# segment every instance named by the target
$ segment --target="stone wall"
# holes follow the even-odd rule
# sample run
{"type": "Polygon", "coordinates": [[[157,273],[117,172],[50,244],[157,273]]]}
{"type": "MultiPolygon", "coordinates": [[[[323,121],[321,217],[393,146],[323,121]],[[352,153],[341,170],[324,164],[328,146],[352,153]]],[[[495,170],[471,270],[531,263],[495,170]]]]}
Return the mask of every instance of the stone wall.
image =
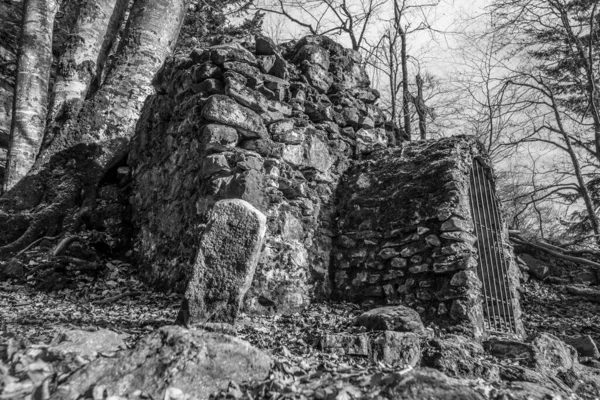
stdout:
{"type": "Polygon", "coordinates": [[[131,145],[129,164],[132,169],[135,194],[132,199],[134,222],[138,229],[136,252],[145,277],[157,286],[182,288],[198,249],[200,237],[214,202],[226,198],[242,198],[266,214],[268,227],[264,249],[246,303],[247,310],[285,310],[303,306],[313,299],[328,297],[331,291],[329,273],[335,213],[334,199],[338,183],[351,161],[394,144],[398,133],[385,124],[383,113],[374,103],[380,95],[370,88],[359,53],[344,48],[327,38],[311,36],[279,47],[261,36],[251,43],[221,43],[207,49],[196,49],[187,57],[168,61],[155,79],[156,95],[148,99],[131,145]]]}
{"type": "MultiPolygon", "coordinates": [[[[474,245],[476,241],[469,200],[469,180],[473,157],[484,155],[476,141],[467,137],[453,137],[434,141],[405,142],[401,147],[378,152],[371,157],[355,164],[348,172],[339,188],[339,211],[333,257],[335,298],[357,302],[405,304],[417,310],[424,321],[432,322],[441,326],[466,324],[477,335],[481,335],[484,327],[482,310],[481,283],[477,276],[478,255],[474,245]]],[[[514,295],[518,297],[516,285],[513,278],[514,295]]],[[[511,271],[515,270],[514,261],[511,261],[511,271]]],[[[505,252],[512,253],[507,247],[505,252]]]]}

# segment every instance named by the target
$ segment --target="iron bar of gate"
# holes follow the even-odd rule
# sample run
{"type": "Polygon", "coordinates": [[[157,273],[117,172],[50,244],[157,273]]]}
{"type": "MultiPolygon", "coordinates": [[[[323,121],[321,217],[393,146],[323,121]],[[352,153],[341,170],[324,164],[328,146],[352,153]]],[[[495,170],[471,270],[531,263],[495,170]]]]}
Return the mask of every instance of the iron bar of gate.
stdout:
{"type": "Polygon", "coordinates": [[[501,234],[500,217],[500,211],[498,205],[499,203],[495,195],[495,191],[493,190],[491,178],[487,180],[490,187],[489,193],[494,197],[492,203],[494,217],[497,222],[495,226],[496,230],[499,255],[501,263],[500,262],[501,271],[503,276],[501,281],[504,286],[504,290],[506,295],[507,307],[509,314],[508,316],[511,330],[513,333],[517,333],[516,318],[514,311],[514,300],[513,293],[510,288],[509,273],[509,265],[508,260],[504,252],[504,248],[501,234]]]}
{"type": "Polygon", "coordinates": [[[488,329],[516,333],[517,329],[514,311],[514,300],[509,286],[508,275],[509,266],[502,243],[500,216],[497,199],[493,190],[492,181],[480,160],[474,159],[470,180],[471,192],[470,200],[477,239],[476,243],[480,261],[477,273],[482,282],[488,329]]]}
{"type": "Polygon", "coordinates": [[[470,177],[470,184],[471,194],[470,199],[477,239],[476,243],[479,259],[479,267],[477,268],[477,272],[482,283],[484,298],[484,303],[486,310],[486,321],[487,329],[495,329],[495,315],[492,320],[492,315],[494,314],[493,307],[490,311],[490,305],[488,299],[492,296],[489,292],[489,283],[485,280],[489,280],[489,275],[485,274],[483,266],[487,264],[487,254],[482,247],[483,245],[482,241],[483,235],[481,223],[481,218],[479,194],[478,186],[476,180],[475,165],[473,165],[473,170],[470,177]],[[491,326],[492,322],[494,323],[494,327],[491,326]]]}
{"type": "Polygon", "coordinates": [[[498,313],[501,318],[499,322],[501,327],[511,332],[510,321],[510,313],[508,305],[505,301],[508,297],[505,289],[502,265],[502,255],[500,252],[500,239],[497,228],[499,221],[494,218],[495,216],[493,212],[494,205],[494,200],[491,195],[492,188],[488,177],[484,176],[485,172],[482,165],[480,163],[477,169],[482,181],[482,187],[484,194],[486,212],[484,214],[486,224],[491,243],[492,241],[490,250],[493,258],[492,271],[494,278],[494,285],[496,296],[496,302],[498,309],[498,313]]]}

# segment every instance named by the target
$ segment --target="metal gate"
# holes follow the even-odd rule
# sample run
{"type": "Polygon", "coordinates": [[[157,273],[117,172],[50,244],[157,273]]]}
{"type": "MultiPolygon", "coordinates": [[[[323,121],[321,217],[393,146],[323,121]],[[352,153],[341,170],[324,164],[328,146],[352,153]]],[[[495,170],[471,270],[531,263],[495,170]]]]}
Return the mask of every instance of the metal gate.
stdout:
{"type": "Polygon", "coordinates": [[[478,251],[479,259],[477,274],[483,285],[483,293],[484,303],[483,308],[486,330],[504,333],[518,333],[517,322],[515,317],[514,298],[508,275],[509,261],[503,249],[502,235],[502,227],[498,202],[495,192],[490,169],[478,156],[474,158],[470,179],[470,199],[474,225],[477,238],[476,245],[478,251]]]}

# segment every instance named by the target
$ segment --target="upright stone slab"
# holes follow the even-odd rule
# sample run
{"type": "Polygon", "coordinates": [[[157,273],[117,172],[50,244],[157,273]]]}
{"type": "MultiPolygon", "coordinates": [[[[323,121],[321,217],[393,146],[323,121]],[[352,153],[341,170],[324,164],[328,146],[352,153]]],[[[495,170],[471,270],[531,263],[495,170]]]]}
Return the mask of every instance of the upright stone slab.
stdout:
{"type": "Polygon", "coordinates": [[[201,239],[198,253],[183,299],[177,322],[187,326],[206,321],[234,323],[244,296],[252,283],[266,230],[266,217],[249,203],[240,199],[219,200],[215,205],[206,229],[201,239]]]}

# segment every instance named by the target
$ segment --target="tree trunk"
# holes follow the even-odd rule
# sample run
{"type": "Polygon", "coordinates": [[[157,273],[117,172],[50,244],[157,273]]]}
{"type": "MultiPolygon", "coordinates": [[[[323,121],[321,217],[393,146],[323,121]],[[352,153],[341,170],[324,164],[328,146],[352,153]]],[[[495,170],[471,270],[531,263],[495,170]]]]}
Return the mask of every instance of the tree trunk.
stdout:
{"type": "Polygon", "coordinates": [[[56,79],[54,84],[52,100],[48,116],[49,126],[47,127],[42,147],[47,147],[51,141],[54,133],[60,129],[61,122],[74,118],[79,112],[93,80],[98,79],[101,74],[108,52],[117,35],[128,4],[128,0],[86,0],[78,5],[77,18],[74,29],[67,41],[64,52],[59,60],[56,79]]]}
{"type": "Polygon", "coordinates": [[[401,58],[402,76],[403,98],[403,110],[404,128],[409,140],[411,140],[411,131],[410,110],[409,106],[410,102],[410,95],[408,87],[408,72],[407,63],[408,57],[406,47],[406,35],[402,27],[399,32],[401,41],[401,58]]]}
{"type": "Polygon", "coordinates": [[[49,79],[52,62],[52,43],[53,25],[58,5],[57,0],[26,0],[24,3],[22,29],[18,59],[18,67],[15,93],[13,103],[13,113],[11,126],[4,184],[5,190],[12,188],[29,170],[33,164],[40,147],[46,123],[49,79]]]}
{"type": "Polygon", "coordinates": [[[577,180],[580,194],[583,198],[587,213],[590,219],[590,223],[596,239],[596,243],[600,246],[600,222],[596,214],[591,195],[584,179],[579,160],[572,145],[569,135],[562,124],[562,120],[554,97],[551,93],[551,103],[558,129],[562,136],[565,143],[567,152],[571,160],[573,167],[573,171],[577,180]]]}
{"type": "Polygon", "coordinates": [[[418,115],[419,123],[420,139],[425,141],[426,137],[426,119],[428,111],[427,107],[425,104],[423,96],[423,81],[419,73],[416,76],[417,92],[417,96],[414,100],[416,110],[418,115]]]}
{"type": "Polygon", "coordinates": [[[77,119],[66,122],[47,149],[42,150],[35,164],[25,178],[0,199],[0,205],[4,210],[11,209],[12,213],[0,213],[0,226],[10,223],[14,229],[0,229],[0,241],[8,244],[0,248],[0,256],[18,250],[42,235],[63,229],[64,217],[71,213],[83,203],[82,211],[94,202],[97,185],[106,171],[126,154],[128,144],[146,97],[153,92],[151,80],[175,45],[189,0],[137,0],[132,6],[125,34],[120,46],[115,63],[102,86],[93,96],[85,102],[77,119]],[[36,211],[31,217],[28,211],[35,207],[36,211]],[[15,215],[14,210],[23,212],[15,215]]]}
{"type": "Polygon", "coordinates": [[[0,36],[2,39],[0,42],[0,195],[2,194],[4,185],[4,174],[6,163],[6,158],[9,141],[10,129],[12,117],[12,108],[14,100],[14,90],[15,86],[17,58],[19,43],[19,35],[21,30],[22,14],[23,8],[21,0],[10,2],[0,2],[0,15],[2,15],[2,21],[0,24],[0,36]]]}

